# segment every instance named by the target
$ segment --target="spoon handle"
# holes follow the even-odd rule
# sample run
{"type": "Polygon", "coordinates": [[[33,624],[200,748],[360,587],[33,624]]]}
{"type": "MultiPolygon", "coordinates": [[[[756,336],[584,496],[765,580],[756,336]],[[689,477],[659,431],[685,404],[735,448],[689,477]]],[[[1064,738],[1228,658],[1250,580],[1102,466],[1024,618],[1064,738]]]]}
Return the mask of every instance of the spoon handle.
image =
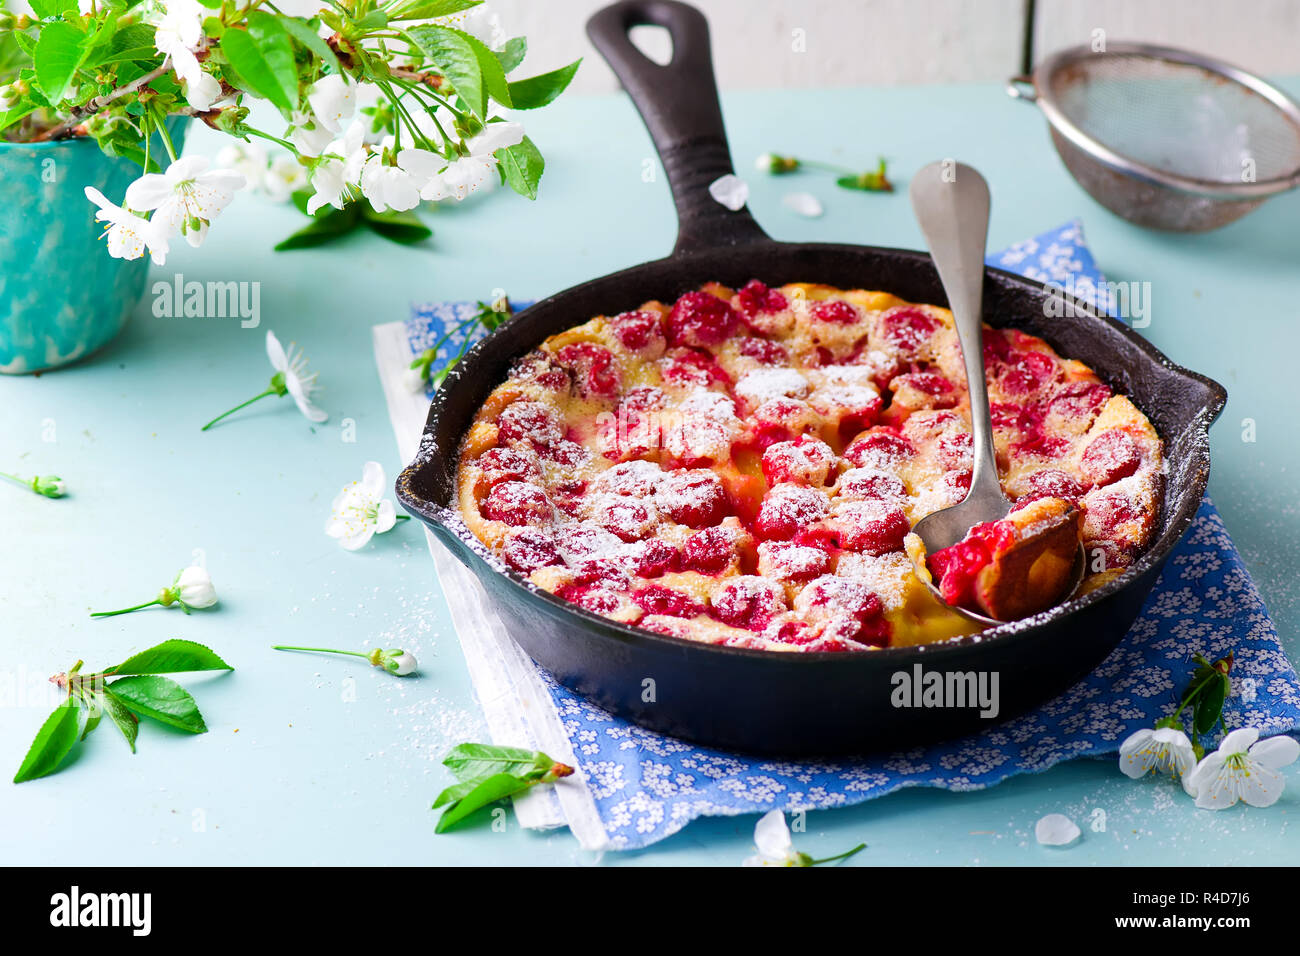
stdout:
{"type": "Polygon", "coordinates": [[[982,493],[1004,497],[998,479],[983,359],[982,315],[982,293],[990,201],[988,185],[978,171],[964,164],[946,160],[925,166],[911,179],[910,194],[913,208],[948,298],[964,360],[970,404],[973,444],[973,470],[969,497],[982,493]]]}

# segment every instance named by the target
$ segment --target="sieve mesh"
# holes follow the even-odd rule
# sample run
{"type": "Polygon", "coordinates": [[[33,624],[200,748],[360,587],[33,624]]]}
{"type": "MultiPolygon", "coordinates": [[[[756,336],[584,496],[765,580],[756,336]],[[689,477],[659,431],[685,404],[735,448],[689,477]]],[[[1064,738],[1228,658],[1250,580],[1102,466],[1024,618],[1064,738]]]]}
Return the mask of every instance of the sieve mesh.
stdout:
{"type": "Polygon", "coordinates": [[[1254,160],[1254,179],[1261,182],[1293,175],[1300,167],[1300,123],[1258,92],[1230,77],[1194,64],[1171,61],[1147,54],[1116,52],[1070,59],[1046,78],[1048,90],[1062,114],[1084,133],[1117,155],[1178,176],[1226,184],[1243,183],[1249,160],[1254,160]]]}

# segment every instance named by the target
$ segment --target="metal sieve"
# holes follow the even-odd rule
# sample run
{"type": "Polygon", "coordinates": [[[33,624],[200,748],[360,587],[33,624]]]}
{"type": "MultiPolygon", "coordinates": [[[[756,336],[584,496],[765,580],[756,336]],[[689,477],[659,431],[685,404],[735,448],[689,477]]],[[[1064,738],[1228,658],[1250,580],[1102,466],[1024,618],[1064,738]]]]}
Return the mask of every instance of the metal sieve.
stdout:
{"type": "Polygon", "coordinates": [[[1031,76],[1012,77],[1006,88],[1010,96],[1037,104],[1049,122],[1052,140],[1067,169],[1091,196],[1114,213],[1138,225],[1163,230],[1194,232],[1212,230],[1237,220],[1267,198],[1300,185],[1300,105],[1274,86],[1234,66],[1191,52],[1156,45],[1111,42],[1103,53],[1084,45],[1055,53],[1035,68],[1031,76]]]}

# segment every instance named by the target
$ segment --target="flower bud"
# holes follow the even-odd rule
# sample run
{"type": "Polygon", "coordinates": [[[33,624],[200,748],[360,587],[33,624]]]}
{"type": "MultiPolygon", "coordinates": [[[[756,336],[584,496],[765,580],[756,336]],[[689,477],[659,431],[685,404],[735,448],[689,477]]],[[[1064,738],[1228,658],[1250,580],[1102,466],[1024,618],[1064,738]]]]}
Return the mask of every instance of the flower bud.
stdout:
{"type": "Polygon", "coordinates": [[[388,671],[396,676],[408,676],[416,670],[418,663],[414,655],[400,649],[392,649],[382,650],[377,648],[368,655],[368,659],[372,665],[388,671]]]}
{"type": "Polygon", "coordinates": [[[185,606],[192,608],[207,608],[216,604],[218,600],[210,576],[206,570],[197,566],[192,566],[185,569],[178,574],[171,589],[175,594],[175,599],[185,606]]]}
{"type": "Polygon", "coordinates": [[[777,175],[793,172],[799,169],[801,164],[798,158],[769,153],[761,154],[756,160],[755,166],[758,171],[777,175]]]}
{"type": "Polygon", "coordinates": [[[48,476],[38,476],[33,479],[32,486],[35,492],[50,498],[56,498],[63,497],[66,493],[66,484],[57,476],[50,475],[48,476]]]}

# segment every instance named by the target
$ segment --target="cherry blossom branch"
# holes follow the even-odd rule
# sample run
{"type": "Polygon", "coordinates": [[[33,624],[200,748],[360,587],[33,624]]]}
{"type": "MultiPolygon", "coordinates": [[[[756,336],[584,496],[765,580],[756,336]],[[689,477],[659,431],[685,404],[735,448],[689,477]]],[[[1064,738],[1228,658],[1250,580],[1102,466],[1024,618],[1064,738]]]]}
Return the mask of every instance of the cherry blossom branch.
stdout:
{"type": "Polygon", "coordinates": [[[118,99],[138,91],[171,70],[171,60],[168,56],[160,66],[136,79],[69,111],[68,119],[35,136],[32,141],[45,141],[66,138],[85,118],[98,112],[118,99]]]}

